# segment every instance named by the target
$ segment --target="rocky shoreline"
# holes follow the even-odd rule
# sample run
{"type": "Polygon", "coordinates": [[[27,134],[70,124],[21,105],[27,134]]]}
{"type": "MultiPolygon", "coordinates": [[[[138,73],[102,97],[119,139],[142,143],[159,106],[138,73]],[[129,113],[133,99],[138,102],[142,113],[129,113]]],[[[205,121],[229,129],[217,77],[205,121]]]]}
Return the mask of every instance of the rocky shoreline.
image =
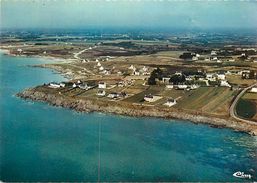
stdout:
{"type": "Polygon", "coordinates": [[[257,123],[254,125],[228,118],[221,118],[213,116],[207,116],[200,114],[185,112],[185,111],[172,108],[159,107],[157,108],[150,106],[141,105],[137,105],[120,101],[112,101],[108,102],[100,100],[87,98],[79,98],[69,97],[58,94],[44,93],[46,92],[39,91],[35,88],[31,88],[17,94],[17,96],[24,99],[28,99],[36,101],[41,101],[46,102],[51,105],[63,107],[72,109],[81,112],[99,112],[108,113],[138,117],[157,117],[169,119],[175,119],[188,120],[197,123],[207,124],[213,127],[222,128],[228,128],[233,129],[237,131],[245,132],[251,135],[257,136],[257,123]]]}

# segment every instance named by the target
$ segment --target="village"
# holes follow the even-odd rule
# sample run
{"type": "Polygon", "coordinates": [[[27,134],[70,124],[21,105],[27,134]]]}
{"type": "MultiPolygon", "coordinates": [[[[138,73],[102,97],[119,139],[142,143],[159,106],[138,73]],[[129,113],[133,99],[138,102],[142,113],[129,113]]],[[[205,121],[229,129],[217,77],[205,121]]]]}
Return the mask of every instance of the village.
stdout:
{"type": "MultiPolygon", "coordinates": [[[[69,37],[69,42],[62,40],[63,37],[49,41],[51,37],[47,38],[41,37],[36,41],[16,42],[11,45],[9,41],[2,45],[2,49],[8,49],[10,55],[19,56],[35,56],[55,58],[57,62],[50,64],[46,64],[35,66],[38,67],[51,68],[69,79],[60,83],[55,82],[55,81],[36,87],[37,90],[58,95],[64,97],[70,97],[85,100],[99,100],[105,102],[113,102],[125,105],[131,105],[149,106],[161,108],[179,109],[188,112],[196,112],[205,115],[213,115],[224,118],[230,118],[229,112],[231,103],[240,92],[245,88],[252,86],[241,99],[244,103],[244,105],[257,106],[257,89],[255,85],[257,78],[257,48],[252,43],[244,42],[245,46],[238,46],[233,37],[228,39],[229,45],[224,41],[223,45],[217,46],[210,38],[208,46],[201,43],[201,35],[197,38],[167,37],[163,40],[149,38],[150,40],[142,35],[137,39],[128,39],[128,34],[123,40],[98,37],[92,40],[87,39],[73,40],[69,37]],[[199,45],[185,44],[176,43],[186,41],[189,39],[197,39],[199,45]]],[[[257,121],[257,114],[256,110],[250,114],[246,111],[247,107],[239,107],[237,113],[240,114],[242,110],[242,117],[250,120],[257,121]]]]}

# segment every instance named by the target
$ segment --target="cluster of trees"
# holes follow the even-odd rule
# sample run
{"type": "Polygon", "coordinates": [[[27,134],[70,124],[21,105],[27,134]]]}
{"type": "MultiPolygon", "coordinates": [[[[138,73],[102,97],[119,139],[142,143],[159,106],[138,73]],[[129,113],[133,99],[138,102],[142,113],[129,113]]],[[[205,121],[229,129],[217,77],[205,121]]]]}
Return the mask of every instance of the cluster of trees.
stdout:
{"type": "Polygon", "coordinates": [[[175,84],[176,85],[180,83],[184,83],[186,81],[185,76],[184,74],[174,74],[176,75],[172,75],[169,81],[171,83],[175,84]]]}
{"type": "Polygon", "coordinates": [[[188,52],[186,52],[184,53],[178,57],[185,60],[187,60],[194,58],[192,57],[195,56],[195,54],[188,52]]]}
{"type": "MultiPolygon", "coordinates": [[[[158,69],[154,69],[151,74],[149,78],[148,79],[148,85],[156,85],[156,80],[157,80],[161,81],[163,78],[164,73],[163,72],[160,68],[156,68],[158,69]]],[[[180,83],[184,83],[186,80],[185,75],[183,74],[175,74],[170,77],[169,82],[175,84],[175,85],[180,83]]]]}
{"type": "Polygon", "coordinates": [[[156,79],[161,80],[162,80],[163,76],[163,72],[158,66],[158,68],[153,70],[149,78],[148,79],[148,84],[151,85],[156,85],[156,79]]]}

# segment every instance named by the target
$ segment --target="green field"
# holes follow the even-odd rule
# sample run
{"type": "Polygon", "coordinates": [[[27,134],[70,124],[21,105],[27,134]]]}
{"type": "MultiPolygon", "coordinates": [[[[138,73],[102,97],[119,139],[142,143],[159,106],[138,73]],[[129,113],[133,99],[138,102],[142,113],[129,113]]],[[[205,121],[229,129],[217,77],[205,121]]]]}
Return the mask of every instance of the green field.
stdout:
{"type": "Polygon", "coordinates": [[[257,109],[255,102],[254,102],[250,100],[244,99],[240,99],[237,104],[236,108],[236,112],[238,116],[248,119],[250,119],[254,117],[257,111],[255,110],[257,110],[256,107],[257,109]]]}

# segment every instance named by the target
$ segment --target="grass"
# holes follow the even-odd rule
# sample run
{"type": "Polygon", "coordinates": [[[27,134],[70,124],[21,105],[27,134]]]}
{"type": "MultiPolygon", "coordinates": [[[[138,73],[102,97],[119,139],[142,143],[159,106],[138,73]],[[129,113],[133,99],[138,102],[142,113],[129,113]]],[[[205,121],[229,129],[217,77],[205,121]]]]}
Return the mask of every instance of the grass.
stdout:
{"type": "Polygon", "coordinates": [[[191,110],[200,111],[208,113],[212,113],[220,115],[227,115],[228,113],[229,106],[234,94],[235,93],[228,88],[222,87],[201,87],[196,90],[188,92],[178,103],[175,107],[185,109],[191,110]]]}
{"type": "Polygon", "coordinates": [[[257,112],[256,109],[257,111],[256,103],[250,100],[242,99],[240,99],[237,104],[236,109],[237,115],[244,118],[249,119],[250,119],[255,116],[256,112],[257,112]]]}
{"type": "Polygon", "coordinates": [[[150,86],[149,88],[139,93],[127,98],[124,100],[123,101],[135,103],[138,103],[143,102],[143,99],[145,95],[151,94],[155,95],[160,93],[164,88],[165,87],[155,86],[150,86]]]}

